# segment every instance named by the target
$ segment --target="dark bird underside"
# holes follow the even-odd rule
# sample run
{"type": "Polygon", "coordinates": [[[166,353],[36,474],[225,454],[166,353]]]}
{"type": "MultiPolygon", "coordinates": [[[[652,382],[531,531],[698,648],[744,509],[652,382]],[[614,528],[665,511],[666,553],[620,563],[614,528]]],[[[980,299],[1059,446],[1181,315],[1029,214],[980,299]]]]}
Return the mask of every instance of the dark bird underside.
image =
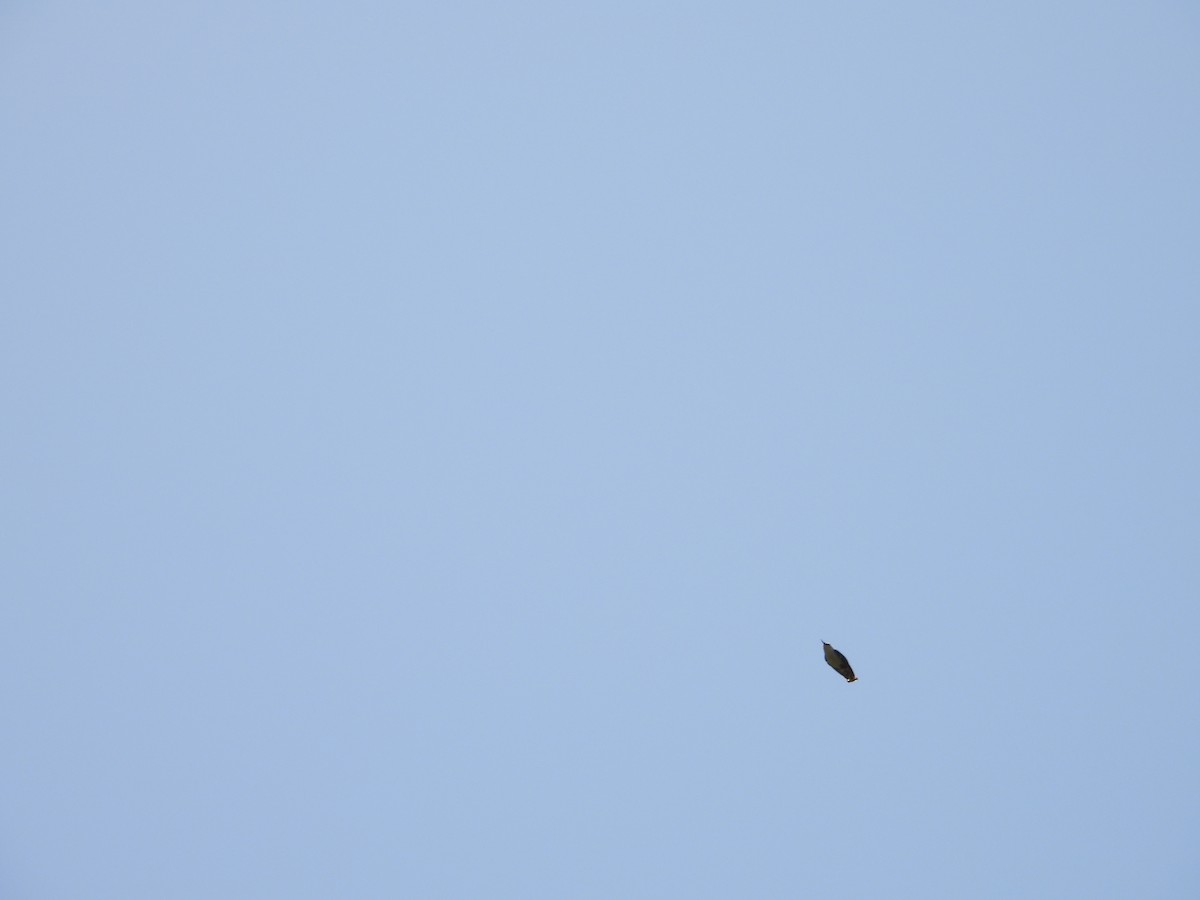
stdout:
{"type": "Polygon", "coordinates": [[[853,682],[857,680],[856,676],[846,657],[827,642],[823,642],[825,659],[830,666],[849,682],[853,682]]]}

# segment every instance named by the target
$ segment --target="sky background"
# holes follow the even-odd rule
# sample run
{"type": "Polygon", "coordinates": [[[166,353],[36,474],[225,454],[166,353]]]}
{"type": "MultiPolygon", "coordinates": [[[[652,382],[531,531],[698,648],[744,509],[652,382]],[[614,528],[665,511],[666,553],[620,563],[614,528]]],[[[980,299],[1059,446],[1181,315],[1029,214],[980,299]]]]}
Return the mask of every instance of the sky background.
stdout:
{"type": "Polygon", "coordinates": [[[17,900],[265,898],[870,898],[1194,898],[1200,894],[1200,567],[1200,252],[1200,15],[1193,3],[739,3],[41,2],[0,6],[0,896],[17,900]],[[849,686],[823,663],[822,640],[846,652],[862,680],[849,686]]]}

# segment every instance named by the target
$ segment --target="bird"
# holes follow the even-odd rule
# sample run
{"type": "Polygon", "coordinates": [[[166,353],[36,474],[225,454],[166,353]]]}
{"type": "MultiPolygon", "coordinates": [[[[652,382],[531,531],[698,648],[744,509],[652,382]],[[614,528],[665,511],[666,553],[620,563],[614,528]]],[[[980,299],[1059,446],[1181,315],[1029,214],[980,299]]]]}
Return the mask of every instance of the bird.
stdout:
{"type": "Polygon", "coordinates": [[[847,659],[843,654],[834,648],[827,642],[823,642],[825,660],[832,668],[845,678],[848,683],[856,681],[857,677],[847,659]]]}

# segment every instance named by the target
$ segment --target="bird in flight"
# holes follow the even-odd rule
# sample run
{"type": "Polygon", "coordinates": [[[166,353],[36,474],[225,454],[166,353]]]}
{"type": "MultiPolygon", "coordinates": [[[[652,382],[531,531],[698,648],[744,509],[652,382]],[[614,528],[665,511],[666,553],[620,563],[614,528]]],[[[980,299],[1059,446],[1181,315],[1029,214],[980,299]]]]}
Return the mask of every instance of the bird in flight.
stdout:
{"type": "Polygon", "coordinates": [[[856,681],[857,677],[847,659],[843,654],[834,648],[828,642],[823,642],[825,659],[828,664],[843,677],[845,678],[848,683],[856,681]]]}

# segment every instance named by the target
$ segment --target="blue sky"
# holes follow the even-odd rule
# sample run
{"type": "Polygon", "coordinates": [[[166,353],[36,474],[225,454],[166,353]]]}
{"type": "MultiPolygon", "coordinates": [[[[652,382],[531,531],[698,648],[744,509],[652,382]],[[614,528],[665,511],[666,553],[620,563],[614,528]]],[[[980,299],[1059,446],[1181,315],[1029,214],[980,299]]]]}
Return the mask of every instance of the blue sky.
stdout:
{"type": "Polygon", "coordinates": [[[645,897],[1193,898],[1200,889],[1200,735],[1197,724],[1200,209],[1200,18],[1187,3],[625,3],[28,3],[0,11],[0,387],[3,391],[0,574],[0,892],[10,898],[645,897]],[[862,680],[847,686],[822,660],[823,639],[846,652],[862,680]]]}

